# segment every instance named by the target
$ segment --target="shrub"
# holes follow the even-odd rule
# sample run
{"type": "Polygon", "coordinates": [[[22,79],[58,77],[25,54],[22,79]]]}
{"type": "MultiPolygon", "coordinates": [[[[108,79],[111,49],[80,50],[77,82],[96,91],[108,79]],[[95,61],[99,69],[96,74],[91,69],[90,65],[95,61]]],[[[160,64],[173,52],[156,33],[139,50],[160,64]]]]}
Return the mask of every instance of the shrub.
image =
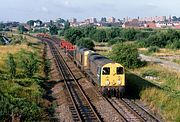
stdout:
{"type": "Polygon", "coordinates": [[[8,58],[7,63],[9,70],[9,72],[11,76],[11,78],[15,77],[16,73],[16,64],[14,58],[12,54],[8,54],[8,58]]]}
{"type": "Polygon", "coordinates": [[[148,76],[152,76],[157,77],[159,73],[158,72],[158,71],[151,69],[144,71],[142,74],[143,77],[148,76]]]}
{"type": "Polygon", "coordinates": [[[167,44],[166,47],[166,48],[175,49],[180,49],[180,40],[173,40],[173,42],[169,42],[168,46],[167,44]]]}
{"type": "Polygon", "coordinates": [[[144,65],[138,58],[139,56],[137,48],[134,45],[130,44],[116,44],[115,47],[113,47],[112,53],[110,57],[115,61],[124,65],[125,67],[130,68],[134,68],[139,67],[143,65],[144,65]]]}
{"type": "Polygon", "coordinates": [[[30,78],[38,71],[39,63],[39,58],[37,54],[29,51],[24,52],[26,51],[22,50],[18,53],[18,56],[19,62],[18,62],[20,66],[23,70],[26,75],[26,77],[30,78]]]}
{"type": "Polygon", "coordinates": [[[146,44],[144,40],[138,40],[140,41],[136,41],[135,43],[139,48],[146,47],[146,44]]]}
{"type": "Polygon", "coordinates": [[[93,42],[90,38],[82,38],[76,42],[76,45],[82,47],[88,48],[92,50],[93,50],[94,46],[95,46],[93,42]]]}
{"type": "Polygon", "coordinates": [[[34,81],[31,79],[16,79],[15,82],[22,86],[27,87],[31,86],[34,81]]]}
{"type": "Polygon", "coordinates": [[[77,43],[76,42],[76,40],[78,40],[83,37],[83,34],[79,28],[70,28],[66,30],[65,29],[65,33],[64,36],[66,40],[68,40],[73,44],[77,43]]]}
{"type": "Polygon", "coordinates": [[[108,45],[113,45],[117,43],[121,43],[127,40],[119,37],[116,37],[114,38],[109,41],[108,40],[108,45]]]}
{"type": "Polygon", "coordinates": [[[159,47],[157,46],[151,46],[148,48],[148,52],[152,53],[153,52],[159,52],[159,47]]]}

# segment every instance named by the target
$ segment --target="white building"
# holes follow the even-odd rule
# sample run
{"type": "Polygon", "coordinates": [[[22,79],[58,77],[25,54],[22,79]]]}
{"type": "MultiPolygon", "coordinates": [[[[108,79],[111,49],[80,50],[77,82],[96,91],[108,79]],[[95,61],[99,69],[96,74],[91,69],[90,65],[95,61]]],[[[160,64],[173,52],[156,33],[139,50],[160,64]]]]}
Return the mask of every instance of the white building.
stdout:
{"type": "Polygon", "coordinates": [[[90,19],[90,23],[97,23],[97,19],[93,17],[91,18],[90,19]]]}
{"type": "Polygon", "coordinates": [[[70,21],[68,22],[73,23],[77,23],[77,19],[76,18],[72,18],[68,20],[70,21]]]}
{"type": "Polygon", "coordinates": [[[34,23],[34,27],[38,27],[41,26],[41,22],[39,21],[35,21],[34,23]]]}
{"type": "Polygon", "coordinates": [[[109,19],[108,17],[108,22],[111,23],[115,23],[116,19],[114,17],[110,17],[109,19]]]}

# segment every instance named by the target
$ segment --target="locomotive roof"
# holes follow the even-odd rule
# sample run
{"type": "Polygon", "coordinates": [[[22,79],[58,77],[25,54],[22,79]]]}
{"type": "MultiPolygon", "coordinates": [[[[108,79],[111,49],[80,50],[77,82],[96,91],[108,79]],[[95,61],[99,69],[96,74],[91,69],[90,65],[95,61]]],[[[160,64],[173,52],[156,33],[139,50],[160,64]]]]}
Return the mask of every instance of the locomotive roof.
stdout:
{"type": "Polygon", "coordinates": [[[108,58],[101,55],[97,53],[93,53],[89,55],[89,60],[93,61],[95,63],[100,66],[102,66],[109,63],[112,63],[113,61],[109,59],[108,58]]]}
{"type": "Polygon", "coordinates": [[[80,49],[79,47],[79,52],[82,53],[85,51],[88,51],[90,49],[81,47],[80,49]]]}

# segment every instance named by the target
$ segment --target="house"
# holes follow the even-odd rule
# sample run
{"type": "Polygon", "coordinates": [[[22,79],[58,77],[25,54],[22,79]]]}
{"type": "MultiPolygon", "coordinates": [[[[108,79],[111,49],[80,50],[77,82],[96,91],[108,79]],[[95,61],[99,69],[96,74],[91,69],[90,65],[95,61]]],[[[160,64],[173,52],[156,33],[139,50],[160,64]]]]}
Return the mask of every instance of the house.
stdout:
{"type": "Polygon", "coordinates": [[[148,22],[144,24],[144,27],[147,28],[156,28],[156,23],[154,22],[148,22]]]}
{"type": "Polygon", "coordinates": [[[137,19],[133,19],[132,21],[128,21],[123,24],[122,27],[125,28],[137,28],[138,26],[138,28],[143,26],[142,22],[141,22],[137,19]]]}

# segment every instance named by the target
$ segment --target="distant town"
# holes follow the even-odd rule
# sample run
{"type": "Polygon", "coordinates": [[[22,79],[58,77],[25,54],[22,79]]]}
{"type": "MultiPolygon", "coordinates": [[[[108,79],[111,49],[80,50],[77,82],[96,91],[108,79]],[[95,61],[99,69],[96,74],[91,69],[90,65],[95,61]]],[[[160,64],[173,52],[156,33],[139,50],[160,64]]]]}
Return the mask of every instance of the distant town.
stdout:
{"type": "Polygon", "coordinates": [[[127,17],[122,19],[118,19],[114,17],[107,17],[109,18],[103,17],[98,20],[97,18],[93,17],[84,19],[83,21],[78,21],[77,18],[71,18],[67,20],[60,18],[59,18],[56,20],[51,20],[48,22],[43,22],[40,20],[30,20],[25,23],[15,22],[0,22],[0,30],[9,31],[10,29],[13,30],[13,27],[16,27],[20,25],[24,26],[25,28],[29,30],[44,29],[48,29],[49,25],[54,24],[52,25],[56,25],[57,28],[64,28],[65,22],[69,22],[71,27],[75,27],[91,25],[99,27],[113,27],[132,28],[152,28],[154,29],[159,28],[163,28],[180,29],[180,17],[172,16],[154,16],[152,17],[146,17],[140,18],[142,17],[133,18],[127,17]]]}

